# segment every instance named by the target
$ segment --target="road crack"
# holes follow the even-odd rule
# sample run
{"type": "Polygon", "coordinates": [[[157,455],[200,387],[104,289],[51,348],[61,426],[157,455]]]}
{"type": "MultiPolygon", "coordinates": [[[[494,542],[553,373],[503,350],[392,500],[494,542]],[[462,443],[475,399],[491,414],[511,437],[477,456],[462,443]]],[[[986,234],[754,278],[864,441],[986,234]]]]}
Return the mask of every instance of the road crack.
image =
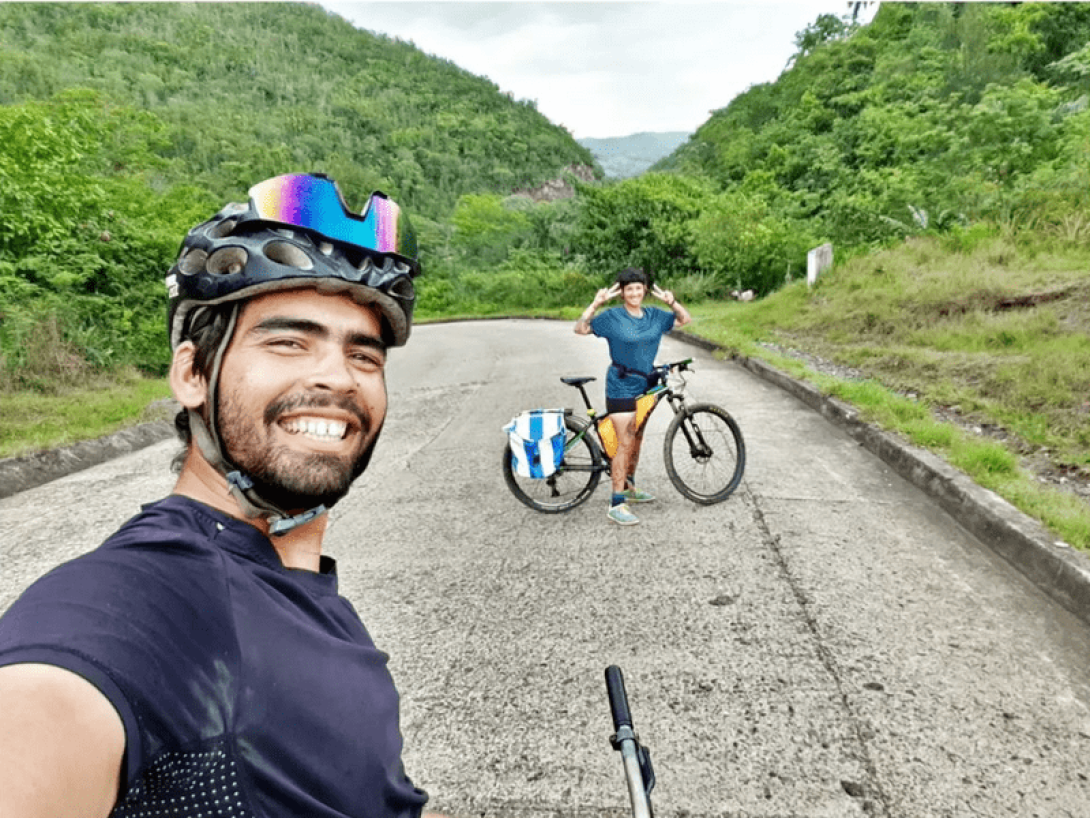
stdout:
{"type": "Polygon", "coordinates": [[[756,496],[751,493],[746,495],[752,506],[753,519],[780,572],[791,591],[801,613],[802,619],[807,629],[812,635],[814,648],[819,661],[833,682],[860,752],[860,760],[866,773],[867,781],[861,785],[857,782],[841,781],[840,785],[850,796],[865,799],[864,809],[871,815],[889,817],[893,815],[887,794],[881,784],[876,764],[871,754],[868,738],[874,730],[858,716],[852,706],[844,680],[844,675],[832,651],[821,634],[811,601],[792,572],[780,543],[780,537],[772,532],[756,496]]]}

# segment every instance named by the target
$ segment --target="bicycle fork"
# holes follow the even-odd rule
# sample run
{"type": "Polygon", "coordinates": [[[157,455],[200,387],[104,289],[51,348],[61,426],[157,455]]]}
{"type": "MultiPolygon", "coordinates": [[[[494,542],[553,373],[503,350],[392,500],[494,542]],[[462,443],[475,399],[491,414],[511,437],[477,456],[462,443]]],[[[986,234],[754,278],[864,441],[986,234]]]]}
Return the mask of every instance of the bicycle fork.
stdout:
{"type": "Polygon", "coordinates": [[[672,395],[668,398],[675,414],[682,414],[685,418],[680,424],[680,429],[689,446],[691,456],[698,462],[704,462],[711,458],[713,453],[702,432],[687,410],[683,399],[679,396],[672,395]]]}

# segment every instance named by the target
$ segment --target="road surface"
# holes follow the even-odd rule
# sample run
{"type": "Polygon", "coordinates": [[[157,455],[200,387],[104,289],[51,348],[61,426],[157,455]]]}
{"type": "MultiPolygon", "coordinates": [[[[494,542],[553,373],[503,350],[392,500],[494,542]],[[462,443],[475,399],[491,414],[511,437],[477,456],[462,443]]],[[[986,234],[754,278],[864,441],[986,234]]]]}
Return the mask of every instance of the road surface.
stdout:
{"type": "MultiPolygon", "coordinates": [[[[727,407],[743,427],[749,455],[745,481],[735,496],[715,507],[698,507],[676,494],[665,475],[660,452],[669,412],[652,417],[641,465],[641,484],[660,500],[637,508],[643,524],[623,529],[606,520],[606,482],[583,508],[561,516],[540,515],[515,502],[498,468],[504,424],[521,409],[575,404],[577,393],[557,381],[561,375],[598,375],[590,393],[599,404],[607,355],[603,340],[575,336],[567,324],[542,321],[495,321],[417,327],[408,348],[392,352],[389,370],[391,413],[370,470],[334,512],[326,551],[338,559],[342,587],[385,650],[402,693],[407,770],[434,797],[431,806],[455,816],[622,816],[628,808],[619,755],[612,752],[602,670],[613,662],[623,667],[640,738],[651,748],[658,779],[653,801],[660,816],[898,816],[1090,816],[1090,633],[919,492],[799,401],[733,365],[673,340],[664,340],[659,360],[696,357],[689,393],[727,407]]],[[[0,501],[0,610],[48,566],[95,546],[143,503],[171,490],[171,441],[0,501]]]]}

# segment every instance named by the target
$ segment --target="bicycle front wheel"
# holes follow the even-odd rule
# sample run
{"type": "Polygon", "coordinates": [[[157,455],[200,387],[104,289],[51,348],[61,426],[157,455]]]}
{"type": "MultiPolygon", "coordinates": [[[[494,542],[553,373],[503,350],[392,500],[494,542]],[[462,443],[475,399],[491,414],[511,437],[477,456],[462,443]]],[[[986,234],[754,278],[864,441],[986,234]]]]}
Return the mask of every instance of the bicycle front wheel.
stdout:
{"type": "Polygon", "coordinates": [[[587,422],[568,416],[565,418],[566,432],[565,454],[558,470],[546,478],[529,478],[518,474],[513,467],[513,458],[509,445],[504,446],[502,468],[507,486],[518,500],[534,510],[545,513],[558,513],[571,510],[588,499],[597,486],[605,469],[601,449],[590,436],[591,432],[587,422]]]}
{"type": "Polygon", "coordinates": [[[708,505],[724,501],[739,485],[745,468],[745,447],[740,427],[725,409],[711,404],[697,404],[683,408],[673,419],[667,430],[664,443],[664,461],[669,478],[680,493],[694,502],[708,505]]]}

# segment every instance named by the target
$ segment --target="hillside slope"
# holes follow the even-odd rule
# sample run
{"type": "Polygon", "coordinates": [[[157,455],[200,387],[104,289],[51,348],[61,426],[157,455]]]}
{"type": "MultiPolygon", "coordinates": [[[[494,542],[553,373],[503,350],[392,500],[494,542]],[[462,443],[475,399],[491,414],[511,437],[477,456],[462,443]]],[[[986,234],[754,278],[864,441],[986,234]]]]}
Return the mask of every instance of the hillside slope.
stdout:
{"type": "Polygon", "coordinates": [[[689,140],[656,168],[705,178],[724,193],[768,208],[769,213],[793,226],[801,226],[842,246],[869,247],[929,230],[945,230],[986,220],[1064,233],[1088,211],[1086,137],[1090,124],[1090,3],[935,3],[883,3],[871,23],[858,28],[831,15],[822,15],[796,39],[799,49],[788,68],[775,82],[755,85],[713,115],[689,140]]]}
{"type": "Polygon", "coordinates": [[[65,89],[81,87],[99,90],[111,104],[124,104],[151,113],[169,125],[162,156],[175,161],[160,173],[205,187],[221,198],[263,178],[289,170],[325,169],[352,189],[381,188],[418,211],[437,217],[449,212],[460,193],[498,191],[537,185],[571,164],[594,164],[591,155],[563,128],[552,124],[528,101],[517,101],[501,93],[496,85],[404,43],[353,28],[347,21],[314,5],[297,3],[9,4],[0,4],[0,105],[47,99],[65,89]]]}

